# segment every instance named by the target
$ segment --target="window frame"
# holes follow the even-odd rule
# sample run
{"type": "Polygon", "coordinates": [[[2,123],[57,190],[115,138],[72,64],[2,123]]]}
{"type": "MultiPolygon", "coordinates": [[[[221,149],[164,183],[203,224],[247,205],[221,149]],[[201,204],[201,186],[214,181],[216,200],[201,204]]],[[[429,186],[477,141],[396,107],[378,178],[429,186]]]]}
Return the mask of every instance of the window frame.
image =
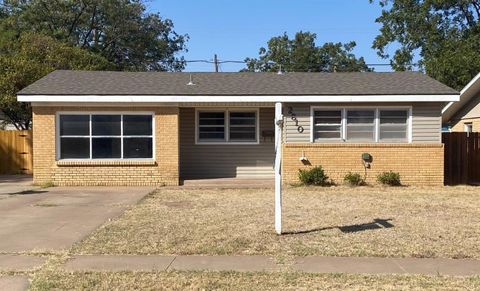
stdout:
{"type": "Polygon", "coordinates": [[[350,108],[344,108],[344,134],[342,138],[343,141],[347,143],[378,143],[379,141],[379,112],[378,108],[374,107],[370,108],[371,107],[352,107],[350,108]],[[351,111],[373,111],[373,140],[365,139],[353,140],[349,140],[348,135],[348,112],[351,111]]]}
{"type": "Polygon", "coordinates": [[[256,145],[260,144],[260,112],[259,108],[247,108],[241,107],[237,108],[231,107],[233,108],[195,108],[195,145],[256,145]],[[223,112],[225,115],[224,125],[225,131],[225,137],[224,141],[211,141],[201,140],[199,137],[199,112],[223,112]],[[230,141],[230,112],[255,112],[255,141],[230,141]]]}
{"type": "Polygon", "coordinates": [[[385,144],[412,143],[413,139],[413,127],[412,106],[397,106],[393,105],[389,106],[370,106],[366,105],[356,106],[338,106],[331,105],[326,106],[310,106],[310,143],[344,143],[357,144],[361,143],[372,144],[376,143],[385,144]],[[374,110],[374,140],[370,141],[349,141],[347,138],[347,110],[374,110]],[[407,111],[407,140],[400,140],[396,141],[394,140],[386,142],[380,140],[380,110],[403,110],[407,111]],[[342,110],[342,120],[341,139],[315,139],[315,129],[314,112],[321,110],[342,110]]]}
{"type": "Polygon", "coordinates": [[[156,157],[155,112],[135,111],[62,111],[56,112],[55,125],[56,135],[55,133],[56,159],[58,161],[155,161],[156,157]],[[60,115],[85,115],[89,116],[89,136],[66,136],[73,138],[88,138],[90,147],[89,150],[89,158],[61,159],[61,140],[62,136],[60,134],[60,115]],[[120,115],[121,130],[120,135],[104,136],[92,136],[92,115],[120,115]],[[147,115],[152,117],[152,135],[140,135],[136,136],[128,135],[123,135],[123,115],[147,115]],[[92,141],[95,138],[120,138],[121,150],[121,158],[93,158],[92,141]],[[152,158],[124,158],[124,138],[152,138],[152,158]]]}
{"type": "Polygon", "coordinates": [[[405,109],[391,108],[379,108],[377,109],[378,121],[378,125],[377,138],[379,143],[406,143],[406,142],[410,143],[411,141],[411,135],[410,137],[411,130],[411,126],[410,128],[411,123],[410,121],[411,117],[410,110],[405,109]],[[382,110],[385,111],[407,111],[405,128],[406,126],[406,134],[405,139],[384,139],[382,140],[380,136],[381,128],[381,124],[380,122],[381,118],[381,114],[380,114],[382,110]]]}
{"type": "MultiPolygon", "coordinates": [[[[317,107],[311,111],[312,118],[311,119],[312,126],[311,131],[311,140],[316,141],[314,140],[319,140],[325,142],[343,142],[344,138],[344,124],[345,120],[344,116],[346,111],[342,108],[330,107],[329,108],[323,107],[317,107]],[[315,139],[315,128],[317,125],[315,122],[315,112],[317,111],[340,111],[340,137],[338,138],[321,138],[315,139]]],[[[322,124],[319,126],[324,126],[328,124],[322,124]]]]}

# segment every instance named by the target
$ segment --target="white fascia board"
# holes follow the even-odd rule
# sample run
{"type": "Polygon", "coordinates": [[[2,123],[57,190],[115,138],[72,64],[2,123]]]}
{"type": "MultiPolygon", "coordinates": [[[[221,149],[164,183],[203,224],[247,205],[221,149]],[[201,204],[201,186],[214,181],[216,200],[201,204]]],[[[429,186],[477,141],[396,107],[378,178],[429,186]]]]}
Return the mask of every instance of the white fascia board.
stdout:
{"type": "Polygon", "coordinates": [[[127,96],[121,95],[18,95],[17,99],[21,102],[89,102],[93,103],[100,102],[123,102],[127,103],[134,102],[142,103],[147,102],[165,102],[163,103],[178,102],[297,102],[301,103],[322,102],[440,102],[459,101],[460,95],[457,94],[453,95],[340,95],[296,96],[164,96],[142,95],[131,95],[127,96]]]}
{"type": "Polygon", "coordinates": [[[460,95],[459,102],[452,101],[445,106],[442,110],[443,120],[445,122],[450,120],[457,112],[463,106],[468,103],[469,100],[475,95],[475,91],[471,92],[468,91],[474,90],[478,90],[478,84],[480,81],[480,72],[461,90],[460,95]]]}
{"type": "Polygon", "coordinates": [[[478,74],[464,87],[460,93],[461,95],[465,94],[466,90],[467,91],[475,84],[480,80],[480,73],[478,74]]]}

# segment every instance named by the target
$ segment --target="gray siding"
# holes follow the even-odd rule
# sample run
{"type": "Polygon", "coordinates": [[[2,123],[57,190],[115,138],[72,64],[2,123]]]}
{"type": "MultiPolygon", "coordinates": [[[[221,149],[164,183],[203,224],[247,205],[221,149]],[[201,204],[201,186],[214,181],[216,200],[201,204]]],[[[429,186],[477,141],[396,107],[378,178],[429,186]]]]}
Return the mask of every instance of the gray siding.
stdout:
{"type": "MultiPolygon", "coordinates": [[[[442,103],[416,103],[412,104],[400,103],[376,103],[371,106],[412,106],[412,143],[441,143],[441,113],[442,103]]],[[[296,103],[294,104],[285,104],[284,110],[285,120],[284,139],[286,143],[309,143],[311,126],[310,111],[310,106],[336,106],[340,107],[349,106],[365,106],[369,104],[356,103],[344,104],[331,103],[315,104],[296,103]],[[304,131],[301,134],[288,112],[291,106],[298,122],[298,125],[303,127],[304,131]]]]}
{"type": "Polygon", "coordinates": [[[274,130],[274,108],[260,108],[259,113],[259,118],[260,144],[256,145],[195,145],[195,108],[180,108],[180,175],[182,179],[219,178],[223,178],[236,177],[239,169],[246,168],[261,168],[272,169],[274,160],[274,138],[262,138],[262,131],[269,130],[274,130]]]}
{"type": "Polygon", "coordinates": [[[441,112],[443,105],[442,103],[420,103],[413,106],[412,119],[413,119],[412,126],[413,137],[412,141],[415,143],[441,143],[441,127],[442,121],[441,116],[441,112]]]}

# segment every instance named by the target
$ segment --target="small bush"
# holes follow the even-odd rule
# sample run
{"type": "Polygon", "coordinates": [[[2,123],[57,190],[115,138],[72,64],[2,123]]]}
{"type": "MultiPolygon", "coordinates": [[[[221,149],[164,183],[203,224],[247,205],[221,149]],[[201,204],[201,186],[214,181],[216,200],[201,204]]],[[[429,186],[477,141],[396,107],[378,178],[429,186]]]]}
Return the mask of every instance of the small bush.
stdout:
{"type": "Polygon", "coordinates": [[[53,187],[55,186],[53,182],[51,181],[47,181],[43,183],[40,186],[40,188],[44,189],[47,188],[53,187]]]}
{"type": "Polygon", "coordinates": [[[344,177],[344,182],[351,186],[360,186],[365,185],[365,181],[362,176],[358,173],[354,173],[350,172],[344,177]]]}
{"type": "Polygon", "coordinates": [[[330,184],[328,181],[328,177],[321,166],[317,166],[307,170],[299,170],[299,180],[305,185],[307,185],[326,186],[330,184]]]}
{"type": "Polygon", "coordinates": [[[399,173],[390,171],[391,172],[384,172],[377,176],[377,181],[382,184],[384,185],[395,186],[401,186],[400,175],[399,173]]]}

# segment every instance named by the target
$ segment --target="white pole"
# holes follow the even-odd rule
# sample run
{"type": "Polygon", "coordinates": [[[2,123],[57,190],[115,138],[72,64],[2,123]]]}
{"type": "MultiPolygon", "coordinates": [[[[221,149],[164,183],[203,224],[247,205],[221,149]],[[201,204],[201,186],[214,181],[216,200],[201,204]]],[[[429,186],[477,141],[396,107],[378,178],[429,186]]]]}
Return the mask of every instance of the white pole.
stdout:
{"type": "Polygon", "coordinates": [[[275,105],[275,230],[278,234],[282,234],[282,182],[281,169],[282,157],[282,140],[283,122],[282,107],[282,103],[278,102],[275,105]]]}

